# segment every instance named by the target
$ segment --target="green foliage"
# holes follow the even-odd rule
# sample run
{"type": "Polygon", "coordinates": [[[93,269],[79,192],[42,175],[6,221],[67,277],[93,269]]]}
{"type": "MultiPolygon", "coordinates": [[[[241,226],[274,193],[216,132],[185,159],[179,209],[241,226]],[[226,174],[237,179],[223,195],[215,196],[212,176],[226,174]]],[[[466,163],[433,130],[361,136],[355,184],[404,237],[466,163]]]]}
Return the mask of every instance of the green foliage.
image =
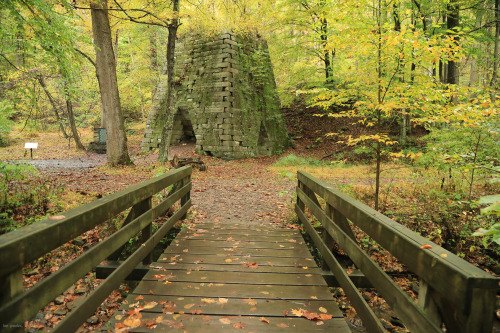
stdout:
{"type": "Polygon", "coordinates": [[[12,117],[13,113],[13,109],[11,104],[6,100],[2,100],[4,101],[0,101],[0,146],[3,146],[7,144],[7,138],[11,130],[14,123],[9,119],[12,117]]]}
{"type": "Polygon", "coordinates": [[[51,182],[39,176],[38,172],[33,166],[24,164],[11,164],[0,161],[0,234],[10,231],[27,224],[35,222],[38,218],[42,217],[51,212],[59,211],[61,209],[56,202],[62,190],[51,182]]]}
{"type": "Polygon", "coordinates": [[[293,154],[289,154],[277,160],[274,166],[282,167],[293,166],[320,166],[324,163],[320,161],[312,158],[305,158],[297,156],[293,154]]]}

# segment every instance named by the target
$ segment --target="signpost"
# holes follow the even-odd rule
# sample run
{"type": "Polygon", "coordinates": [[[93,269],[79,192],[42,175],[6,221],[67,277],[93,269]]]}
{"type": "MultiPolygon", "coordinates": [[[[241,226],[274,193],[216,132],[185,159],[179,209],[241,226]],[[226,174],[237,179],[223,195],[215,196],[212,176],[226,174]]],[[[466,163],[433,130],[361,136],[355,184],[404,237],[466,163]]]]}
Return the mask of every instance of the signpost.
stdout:
{"type": "Polygon", "coordinates": [[[26,142],[24,148],[26,149],[30,149],[31,155],[31,159],[33,159],[33,149],[37,149],[38,145],[38,143],[36,143],[26,142]]]}

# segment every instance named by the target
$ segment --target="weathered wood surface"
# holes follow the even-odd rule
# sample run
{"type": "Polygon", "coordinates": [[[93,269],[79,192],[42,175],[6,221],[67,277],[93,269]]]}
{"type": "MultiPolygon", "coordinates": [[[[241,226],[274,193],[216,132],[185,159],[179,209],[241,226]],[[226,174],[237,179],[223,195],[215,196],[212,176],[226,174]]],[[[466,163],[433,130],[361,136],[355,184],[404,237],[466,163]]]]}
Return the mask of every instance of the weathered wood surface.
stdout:
{"type": "Polygon", "coordinates": [[[136,185],[62,214],[54,219],[48,219],[0,236],[0,321],[6,331],[23,331],[23,323],[33,317],[39,310],[66,290],[78,280],[108,257],[118,253],[125,243],[136,235],[140,235],[141,246],[118,267],[94,290],[54,328],[53,332],[74,332],[81,325],[122,281],[134,271],[141,261],[145,264],[150,263],[150,254],[176,222],[186,214],[191,204],[189,196],[191,185],[190,181],[191,167],[185,167],[136,185]],[[22,266],[41,256],[92,227],[103,222],[130,207],[131,211],[122,228],[100,242],[72,261],[62,267],[27,290],[23,290],[22,266]],[[182,204],[171,217],[152,235],[151,223],[154,219],[164,215],[178,200],[182,204]],[[181,183],[162,201],[152,208],[151,196],[175,183],[181,183]]]}
{"type": "Polygon", "coordinates": [[[130,311],[141,306],[147,308],[140,311],[142,324],[130,331],[135,332],[166,331],[181,327],[188,332],[262,331],[269,332],[279,331],[314,332],[350,332],[348,327],[322,276],[323,272],[316,264],[298,230],[279,230],[261,226],[241,228],[235,224],[227,225],[206,223],[185,229],[181,232],[158,260],[152,263],[152,268],[129,296],[115,316],[103,329],[112,331],[123,323],[130,311]],[[332,319],[312,320],[296,316],[293,311],[300,309],[314,313],[332,315],[332,319]],[[152,329],[145,327],[147,322],[157,325],[152,329]]]}
{"type": "Polygon", "coordinates": [[[296,211],[300,220],[308,230],[320,252],[370,331],[378,332],[382,329],[378,323],[368,324],[375,319],[348,280],[341,274],[342,270],[330,251],[333,240],[352,260],[412,332],[441,332],[441,321],[444,321],[448,331],[459,332],[491,332],[496,292],[499,283],[496,278],[456,256],[428,240],[360,202],[346,195],[324,182],[304,172],[298,171],[298,178],[296,211]],[[361,248],[353,236],[349,221],[361,229],[369,236],[402,262],[411,271],[420,277],[422,282],[420,300],[418,305],[392,281],[361,248]],[[305,213],[307,209],[320,221],[327,235],[321,239],[312,226],[305,213]],[[320,205],[318,197],[324,200],[326,209],[320,205]],[[440,319],[436,317],[438,308],[440,319]]]}

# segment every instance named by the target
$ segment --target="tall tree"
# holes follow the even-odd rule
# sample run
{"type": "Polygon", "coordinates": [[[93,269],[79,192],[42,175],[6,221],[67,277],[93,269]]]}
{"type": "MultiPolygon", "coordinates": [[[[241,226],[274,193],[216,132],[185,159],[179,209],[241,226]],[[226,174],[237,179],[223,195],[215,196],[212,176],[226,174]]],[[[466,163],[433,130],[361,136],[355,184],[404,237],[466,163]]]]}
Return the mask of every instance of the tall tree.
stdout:
{"type": "MultiPolygon", "coordinates": [[[[447,29],[450,39],[450,43],[458,49],[460,38],[458,34],[458,31],[460,27],[459,23],[459,19],[460,9],[459,0],[451,0],[447,5],[447,29]]],[[[452,55],[452,59],[448,60],[447,73],[447,78],[446,83],[455,85],[459,84],[459,74],[458,59],[455,59],[455,55],[452,55]]]]}
{"type": "Polygon", "coordinates": [[[101,96],[101,100],[104,116],[104,127],[106,128],[107,144],[107,161],[112,165],[126,165],[132,163],[129,156],[127,146],[127,141],[118,88],[116,69],[115,55],[113,51],[111,31],[109,23],[107,0],[92,0],[90,5],[91,11],[93,37],[96,53],[96,70],[101,96]]]}
{"type": "Polygon", "coordinates": [[[172,0],[173,10],[173,17],[168,26],[169,35],[168,33],[167,56],[167,76],[168,84],[167,82],[168,89],[166,105],[167,120],[163,129],[158,159],[159,161],[164,162],[168,160],[168,148],[167,142],[170,142],[167,136],[171,136],[171,132],[174,112],[174,92],[175,58],[175,47],[177,32],[179,25],[179,0],[172,0]]]}

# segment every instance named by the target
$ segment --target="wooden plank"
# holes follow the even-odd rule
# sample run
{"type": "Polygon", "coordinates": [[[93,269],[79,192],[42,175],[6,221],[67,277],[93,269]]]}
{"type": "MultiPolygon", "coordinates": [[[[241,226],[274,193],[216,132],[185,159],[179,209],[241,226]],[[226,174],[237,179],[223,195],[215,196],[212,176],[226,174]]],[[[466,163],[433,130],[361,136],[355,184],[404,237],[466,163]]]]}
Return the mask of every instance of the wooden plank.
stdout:
{"type": "Polygon", "coordinates": [[[143,281],[163,281],[178,282],[223,283],[258,284],[273,285],[322,286],[328,286],[321,275],[313,275],[304,270],[299,274],[258,273],[253,271],[253,268],[242,272],[233,272],[207,271],[181,271],[173,272],[151,271],[144,276],[143,281]]]}
{"type": "Polygon", "coordinates": [[[208,271],[231,272],[245,272],[249,271],[259,273],[270,273],[291,274],[298,273],[319,274],[324,276],[324,272],[321,268],[308,266],[306,270],[304,270],[304,266],[280,266],[270,265],[265,262],[255,265],[251,268],[241,263],[235,264],[213,264],[201,263],[199,264],[179,262],[174,265],[167,263],[154,262],[150,267],[158,272],[182,270],[193,271],[208,271]]]}
{"type": "Polygon", "coordinates": [[[186,253],[181,254],[162,254],[158,261],[164,263],[169,263],[172,265],[179,263],[212,264],[222,264],[241,265],[248,263],[255,262],[260,265],[279,266],[304,267],[318,267],[312,258],[295,258],[271,256],[252,257],[249,255],[234,255],[230,258],[228,258],[225,254],[201,255],[197,255],[186,253]],[[230,262],[226,261],[231,258],[230,262]]]}
{"type": "Polygon", "coordinates": [[[158,281],[142,281],[133,292],[139,294],[149,294],[175,296],[223,297],[227,298],[231,297],[263,299],[286,299],[290,300],[303,299],[332,300],[332,296],[328,289],[322,286],[310,286],[298,288],[295,286],[271,285],[249,284],[211,283],[179,282],[174,282],[166,284],[158,281]]]}
{"type": "Polygon", "coordinates": [[[62,214],[65,218],[58,220],[47,219],[13,231],[0,236],[0,276],[4,276],[20,268],[81,234],[86,231],[113,217],[117,214],[160,191],[191,173],[191,167],[189,166],[168,173],[140,184],[135,185],[80,207],[73,209],[62,214]]]}
{"type": "Polygon", "coordinates": [[[253,257],[272,256],[279,257],[302,258],[312,258],[312,256],[306,247],[295,249],[259,249],[247,248],[221,247],[208,247],[202,246],[189,248],[184,246],[175,246],[167,248],[164,252],[165,255],[188,253],[196,255],[225,254],[228,258],[235,256],[249,255],[253,257]]]}
{"type": "Polygon", "coordinates": [[[201,229],[211,230],[215,232],[230,233],[240,233],[262,235],[264,232],[278,235],[279,234],[287,234],[291,231],[298,231],[295,229],[291,229],[280,227],[271,227],[268,223],[264,224],[257,224],[241,223],[235,222],[233,223],[196,223],[189,226],[188,230],[192,230],[201,229]]]}
{"type": "Polygon", "coordinates": [[[298,300],[264,299],[244,298],[221,298],[187,297],[151,295],[140,295],[133,293],[126,298],[126,302],[123,302],[119,310],[127,311],[135,307],[139,307],[154,302],[159,303],[151,308],[143,310],[144,312],[159,313],[163,313],[164,307],[174,313],[184,312],[189,313],[189,311],[199,309],[206,315],[244,315],[274,317],[282,317],[286,315],[293,316],[292,310],[300,308],[311,312],[322,313],[320,307],[325,309],[326,313],[338,318],[343,318],[343,315],[334,301],[323,301],[310,299],[298,300]]]}
{"type": "Polygon", "coordinates": [[[253,242],[255,241],[219,240],[196,239],[192,240],[180,239],[176,239],[172,242],[171,246],[183,246],[189,248],[197,247],[201,246],[220,247],[230,247],[262,249],[298,249],[303,248],[304,242],[294,242],[296,243],[289,242],[267,241],[253,242]]]}
{"type": "MultiPolygon", "coordinates": [[[[191,236],[195,234],[202,234],[209,238],[220,237],[220,239],[224,239],[232,236],[234,238],[238,237],[238,239],[246,239],[243,237],[251,237],[255,241],[259,239],[265,239],[273,237],[280,238],[278,239],[285,238],[302,239],[302,235],[298,232],[292,230],[288,231],[270,230],[249,230],[243,229],[229,230],[224,228],[220,230],[212,229],[199,228],[197,229],[185,229],[185,234],[191,236]]],[[[179,236],[183,237],[184,233],[179,236]]]]}
{"type": "MultiPolygon", "coordinates": [[[[221,332],[295,332],[327,332],[346,333],[351,332],[343,318],[335,318],[321,322],[317,321],[308,320],[304,318],[291,317],[265,318],[251,316],[226,316],[188,315],[169,315],[163,314],[160,323],[153,330],[155,332],[170,332],[174,331],[194,333],[221,332]]],[[[142,318],[143,326],[127,330],[127,332],[151,332],[151,329],[144,327],[146,322],[151,322],[156,320],[160,316],[155,313],[143,313],[142,318]]],[[[109,330],[114,332],[114,320],[102,328],[103,331],[109,330]]]]}

